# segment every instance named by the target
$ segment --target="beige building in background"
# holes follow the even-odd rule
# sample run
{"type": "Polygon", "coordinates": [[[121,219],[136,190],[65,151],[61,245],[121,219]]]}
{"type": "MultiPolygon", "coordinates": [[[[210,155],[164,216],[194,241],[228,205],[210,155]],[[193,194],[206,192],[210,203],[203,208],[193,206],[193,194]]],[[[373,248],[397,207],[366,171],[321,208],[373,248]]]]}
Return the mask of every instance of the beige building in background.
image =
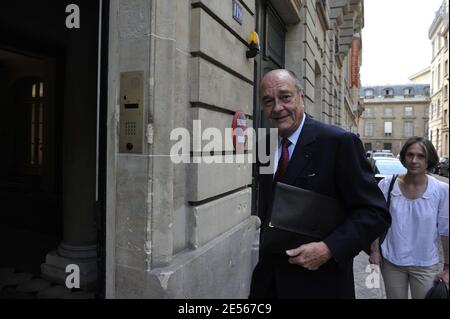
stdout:
{"type": "Polygon", "coordinates": [[[422,84],[426,83],[427,84],[431,83],[431,74],[430,67],[428,67],[414,74],[408,78],[411,82],[412,83],[418,84],[422,84]]]}
{"type": "Polygon", "coordinates": [[[441,6],[437,12],[429,30],[429,37],[432,45],[431,78],[431,98],[430,111],[429,138],[435,146],[440,156],[449,156],[449,103],[448,99],[449,91],[449,0],[444,0],[441,6]]]}
{"type": "Polygon", "coordinates": [[[408,84],[406,85],[392,85],[368,87],[362,87],[361,92],[364,103],[365,110],[360,120],[359,133],[364,145],[366,151],[372,150],[390,150],[397,156],[408,137],[417,136],[426,136],[428,131],[428,109],[430,101],[429,94],[429,85],[419,84],[408,84]]]}

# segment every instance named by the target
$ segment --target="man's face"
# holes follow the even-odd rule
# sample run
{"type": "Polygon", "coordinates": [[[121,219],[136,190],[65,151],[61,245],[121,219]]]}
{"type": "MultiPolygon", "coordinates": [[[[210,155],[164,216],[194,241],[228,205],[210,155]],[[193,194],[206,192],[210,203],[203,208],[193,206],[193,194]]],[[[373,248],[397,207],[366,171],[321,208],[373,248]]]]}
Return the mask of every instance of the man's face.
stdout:
{"type": "Polygon", "coordinates": [[[304,92],[298,92],[295,84],[295,80],[285,71],[278,70],[269,72],[263,79],[261,87],[262,89],[262,99],[263,109],[270,122],[272,127],[277,128],[279,136],[284,137],[288,137],[299,127],[304,115],[304,92]]]}

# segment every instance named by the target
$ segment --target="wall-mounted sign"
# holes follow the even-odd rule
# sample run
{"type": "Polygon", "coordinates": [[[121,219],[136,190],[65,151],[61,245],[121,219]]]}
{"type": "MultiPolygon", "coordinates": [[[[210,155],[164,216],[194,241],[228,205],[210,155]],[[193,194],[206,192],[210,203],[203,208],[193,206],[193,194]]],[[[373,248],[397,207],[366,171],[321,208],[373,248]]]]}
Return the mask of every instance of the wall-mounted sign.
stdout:
{"type": "Polygon", "coordinates": [[[360,44],[361,38],[358,36],[354,36],[352,40],[351,57],[351,87],[359,87],[359,64],[360,44]]]}
{"type": "Polygon", "coordinates": [[[238,23],[242,25],[242,19],[243,15],[242,12],[243,8],[242,7],[238,2],[238,0],[233,0],[233,17],[238,23]]]}
{"type": "Polygon", "coordinates": [[[236,112],[234,116],[232,125],[233,131],[233,145],[235,150],[238,151],[242,151],[244,150],[246,145],[247,139],[246,135],[244,133],[248,126],[247,120],[244,113],[239,111],[237,112],[236,112]]]}

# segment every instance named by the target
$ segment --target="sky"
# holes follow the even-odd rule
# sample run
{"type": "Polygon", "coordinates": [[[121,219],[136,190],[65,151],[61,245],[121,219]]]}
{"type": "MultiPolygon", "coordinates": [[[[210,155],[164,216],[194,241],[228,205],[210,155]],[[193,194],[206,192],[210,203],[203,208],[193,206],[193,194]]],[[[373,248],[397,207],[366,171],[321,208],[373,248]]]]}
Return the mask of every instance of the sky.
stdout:
{"type": "Polygon", "coordinates": [[[363,51],[361,74],[361,81],[363,86],[369,86],[387,84],[405,84],[411,82],[407,79],[412,75],[422,70],[431,64],[431,42],[428,38],[428,32],[435,15],[443,0],[364,0],[364,9],[365,23],[362,31],[363,51]]]}

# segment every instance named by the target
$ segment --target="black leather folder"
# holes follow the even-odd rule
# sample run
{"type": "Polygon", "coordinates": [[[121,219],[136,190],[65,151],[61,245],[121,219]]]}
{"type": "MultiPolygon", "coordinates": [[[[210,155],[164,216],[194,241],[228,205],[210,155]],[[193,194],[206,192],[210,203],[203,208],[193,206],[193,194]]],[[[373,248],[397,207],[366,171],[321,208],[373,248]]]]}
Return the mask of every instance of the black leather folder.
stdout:
{"type": "Polygon", "coordinates": [[[339,201],[331,197],[327,196],[308,190],[278,182],[275,186],[273,203],[270,223],[268,228],[275,228],[319,240],[323,239],[336,229],[345,219],[345,212],[339,201]]]}

